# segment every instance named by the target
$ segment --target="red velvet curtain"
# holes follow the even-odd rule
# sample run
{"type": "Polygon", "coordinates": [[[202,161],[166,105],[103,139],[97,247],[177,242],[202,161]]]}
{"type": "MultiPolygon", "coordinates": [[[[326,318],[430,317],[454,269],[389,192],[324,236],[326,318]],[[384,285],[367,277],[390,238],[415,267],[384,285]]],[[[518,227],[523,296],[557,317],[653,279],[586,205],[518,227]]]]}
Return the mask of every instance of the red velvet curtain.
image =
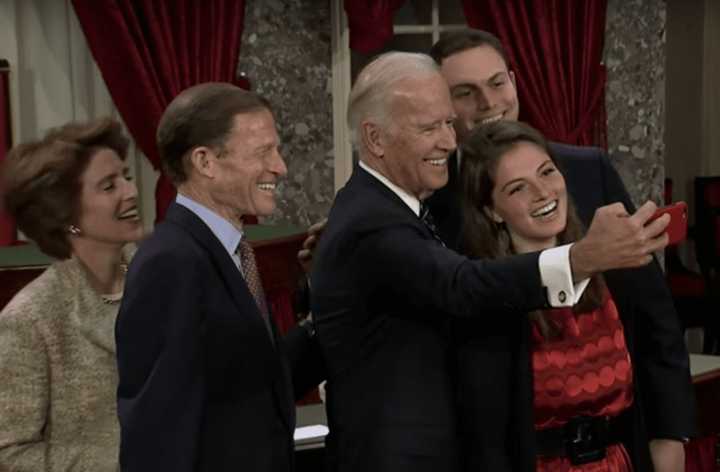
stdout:
{"type": "Polygon", "coordinates": [[[689,443],[685,445],[685,451],[686,457],[685,468],[686,472],[710,472],[718,470],[716,463],[716,451],[718,440],[718,436],[711,435],[692,439],[689,443]]]}
{"type": "MultiPolygon", "coordinates": [[[[11,147],[11,134],[9,80],[9,68],[6,61],[0,61],[0,163],[4,160],[7,152],[11,147]]],[[[0,207],[0,246],[6,246],[15,243],[17,234],[14,220],[0,207]]],[[[0,189],[0,195],[2,195],[2,189],[0,189]]]]}
{"type": "MultiPolygon", "coordinates": [[[[245,1],[239,0],[73,0],[73,5],[92,52],[115,104],[138,146],[156,168],[160,169],[159,157],[155,142],[156,128],[164,109],[179,92],[190,86],[209,81],[236,82],[236,72],[244,21],[245,1]]],[[[168,205],[174,197],[175,190],[167,178],[161,175],[156,188],[157,221],[161,220],[168,205]]]]}
{"type": "Polygon", "coordinates": [[[603,49],[607,0],[462,0],[468,24],[472,27],[489,31],[497,35],[506,47],[516,77],[521,106],[521,118],[539,129],[551,140],[574,144],[607,147],[604,96],[606,69],[601,63],[603,49]]]}
{"type": "Polygon", "coordinates": [[[347,17],[350,37],[349,42],[350,48],[362,54],[371,54],[381,49],[393,36],[393,15],[407,0],[344,0],[344,7],[347,17]]]}

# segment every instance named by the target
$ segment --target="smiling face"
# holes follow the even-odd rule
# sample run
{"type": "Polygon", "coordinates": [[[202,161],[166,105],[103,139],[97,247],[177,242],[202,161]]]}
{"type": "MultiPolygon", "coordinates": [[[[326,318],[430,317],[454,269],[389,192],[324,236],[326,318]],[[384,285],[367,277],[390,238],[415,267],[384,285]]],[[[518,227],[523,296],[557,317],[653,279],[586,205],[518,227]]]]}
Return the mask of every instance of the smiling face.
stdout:
{"type": "Polygon", "coordinates": [[[522,253],[546,249],[556,245],[557,235],[564,230],[567,222],[567,194],[564,178],[545,151],[537,145],[527,142],[519,142],[501,156],[494,173],[494,185],[492,193],[493,205],[484,209],[496,223],[505,223],[516,251],[522,253]]]}
{"type": "Polygon", "coordinates": [[[279,139],[272,114],[266,108],[236,115],[231,131],[224,145],[223,151],[219,153],[210,152],[208,160],[209,170],[212,180],[210,191],[210,196],[215,210],[229,221],[237,221],[240,216],[247,215],[269,216],[276,208],[275,193],[278,180],[287,174],[287,169],[279,151],[279,139]]]}
{"type": "Polygon", "coordinates": [[[509,70],[501,55],[491,46],[483,45],[452,54],[442,60],[441,71],[450,88],[453,106],[457,115],[455,126],[459,140],[462,141],[475,126],[502,119],[514,121],[518,119],[519,105],[513,72],[509,70]]]}
{"type": "Polygon", "coordinates": [[[381,156],[380,171],[394,183],[410,194],[421,200],[429,196],[434,191],[446,185],[448,178],[447,159],[450,152],[456,148],[455,133],[453,127],[454,115],[446,83],[438,73],[432,73],[419,78],[407,79],[398,84],[391,98],[389,126],[379,128],[379,142],[377,154],[381,156]]]}
{"type": "Polygon", "coordinates": [[[103,147],[92,155],[85,170],[80,177],[79,217],[76,225],[81,231],[79,238],[96,242],[120,246],[128,242],[138,241],[144,234],[137,206],[137,189],[132,180],[127,167],[115,151],[103,147]]]}

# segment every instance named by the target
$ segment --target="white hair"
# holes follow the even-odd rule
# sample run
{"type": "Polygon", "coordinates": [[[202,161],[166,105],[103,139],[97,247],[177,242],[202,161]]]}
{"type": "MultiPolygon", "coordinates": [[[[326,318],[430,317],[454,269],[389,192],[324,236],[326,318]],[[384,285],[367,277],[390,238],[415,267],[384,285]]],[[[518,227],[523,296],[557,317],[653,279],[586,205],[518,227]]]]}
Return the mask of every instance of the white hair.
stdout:
{"type": "Polygon", "coordinates": [[[391,51],[380,55],[363,68],[357,77],[349,96],[347,116],[347,124],[351,134],[351,140],[354,147],[358,148],[359,138],[359,129],[362,122],[370,118],[382,123],[387,123],[387,118],[389,107],[389,96],[397,82],[407,79],[416,78],[426,75],[439,73],[439,68],[436,62],[427,54],[391,51]]]}

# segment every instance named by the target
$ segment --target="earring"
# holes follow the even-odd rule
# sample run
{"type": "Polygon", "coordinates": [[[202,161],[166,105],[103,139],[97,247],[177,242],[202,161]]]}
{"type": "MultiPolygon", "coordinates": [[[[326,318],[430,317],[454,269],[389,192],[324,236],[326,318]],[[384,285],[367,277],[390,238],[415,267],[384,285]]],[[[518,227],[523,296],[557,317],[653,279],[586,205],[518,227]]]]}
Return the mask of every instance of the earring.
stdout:
{"type": "Polygon", "coordinates": [[[68,227],[67,231],[72,235],[77,236],[78,236],[82,233],[81,232],[80,228],[72,224],[68,227]]]}

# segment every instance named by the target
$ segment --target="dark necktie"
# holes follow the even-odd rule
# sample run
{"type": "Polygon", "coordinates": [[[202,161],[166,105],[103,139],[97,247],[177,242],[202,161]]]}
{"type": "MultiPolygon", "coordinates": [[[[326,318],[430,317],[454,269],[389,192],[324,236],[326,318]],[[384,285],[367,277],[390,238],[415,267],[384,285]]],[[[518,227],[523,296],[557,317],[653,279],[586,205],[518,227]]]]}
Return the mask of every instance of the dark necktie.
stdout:
{"type": "Polygon", "coordinates": [[[437,240],[443,247],[447,247],[443,241],[440,237],[437,231],[429,206],[423,202],[421,202],[420,207],[420,218],[432,234],[433,238],[437,240]]]}
{"type": "Polygon", "coordinates": [[[269,316],[269,312],[256,261],[254,251],[249,243],[244,240],[241,240],[236,251],[240,259],[243,275],[247,286],[255,301],[262,316],[264,322],[272,340],[273,339],[269,316]]]}

